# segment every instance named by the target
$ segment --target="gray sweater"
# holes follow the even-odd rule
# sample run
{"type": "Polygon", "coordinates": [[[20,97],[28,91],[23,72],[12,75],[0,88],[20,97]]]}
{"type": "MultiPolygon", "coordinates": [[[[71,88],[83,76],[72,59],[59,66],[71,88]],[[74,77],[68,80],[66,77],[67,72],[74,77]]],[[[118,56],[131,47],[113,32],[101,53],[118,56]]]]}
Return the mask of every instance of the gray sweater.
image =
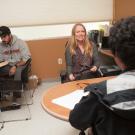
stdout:
{"type": "Polygon", "coordinates": [[[18,38],[16,37],[18,36],[12,35],[13,37],[13,39],[11,43],[9,44],[5,44],[1,42],[0,45],[0,61],[8,61],[10,65],[14,65],[21,60],[26,61],[31,57],[31,55],[28,47],[26,43],[27,42],[25,42],[22,40],[18,38]]]}
{"type": "MultiPolygon", "coordinates": [[[[67,73],[70,74],[75,72],[74,70],[74,69],[75,65],[77,67],[75,70],[76,70],[76,72],[80,72],[78,71],[80,70],[79,67],[80,69],[79,65],[78,68],[77,66],[77,65],[79,61],[77,61],[78,59],[78,57],[77,55],[81,55],[82,54],[77,54],[78,53],[80,52],[78,50],[77,52],[75,56],[71,57],[73,56],[71,56],[69,46],[66,48],[65,54],[66,66],[67,73]]],[[[84,58],[83,57],[85,57],[84,55],[80,56],[79,57],[82,57],[82,60],[83,59],[86,59],[86,64],[89,64],[87,66],[91,67],[92,66],[96,66],[98,68],[100,64],[99,55],[98,57],[98,52],[97,48],[95,44],[91,44],[93,45],[93,54],[92,58],[84,58]]]]}

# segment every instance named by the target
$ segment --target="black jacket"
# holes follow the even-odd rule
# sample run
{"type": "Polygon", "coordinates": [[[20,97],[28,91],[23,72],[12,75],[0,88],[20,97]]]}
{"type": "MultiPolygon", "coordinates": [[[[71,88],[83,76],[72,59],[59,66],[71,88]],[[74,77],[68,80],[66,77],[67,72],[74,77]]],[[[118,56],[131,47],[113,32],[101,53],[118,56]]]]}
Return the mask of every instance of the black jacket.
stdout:
{"type": "Polygon", "coordinates": [[[135,80],[135,76],[134,72],[127,72],[114,79],[113,79],[109,81],[105,81],[98,84],[91,85],[85,88],[85,91],[90,91],[90,94],[87,96],[82,98],[79,103],[76,104],[74,108],[70,113],[69,120],[72,126],[80,130],[84,130],[88,128],[88,127],[92,127],[93,129],[94,135],[134,135],[135,133],[135,86],[135,80]],[[118,85],[120,87],[115,87],[118,85]],[[124,80],[122,79],[125,78],[124,80]],[[129,88],[127,89],[124,88],[129,88]]]}

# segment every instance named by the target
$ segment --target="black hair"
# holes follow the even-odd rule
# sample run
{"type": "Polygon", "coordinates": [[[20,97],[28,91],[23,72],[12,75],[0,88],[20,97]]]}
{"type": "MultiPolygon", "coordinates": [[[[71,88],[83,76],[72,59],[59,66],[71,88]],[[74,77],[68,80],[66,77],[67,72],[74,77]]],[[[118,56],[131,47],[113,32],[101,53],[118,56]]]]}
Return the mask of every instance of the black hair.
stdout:
{"type": "Polygon", "coordinates": [[[1,26],[0,29],[0,37],[8,35],[12,34],[11,33],[11,32],[9,28],[10,27],[5,26],[1,26]]]}
{"type": "Polygon", "coordinates": [[[135,69],[135,16],[131,16],[131,17],[124,18],[116,22],[112,28],[110,29],[109,44],[113,54],[116,56],[117,55],[127,67],[129,69],[135,69]]]}

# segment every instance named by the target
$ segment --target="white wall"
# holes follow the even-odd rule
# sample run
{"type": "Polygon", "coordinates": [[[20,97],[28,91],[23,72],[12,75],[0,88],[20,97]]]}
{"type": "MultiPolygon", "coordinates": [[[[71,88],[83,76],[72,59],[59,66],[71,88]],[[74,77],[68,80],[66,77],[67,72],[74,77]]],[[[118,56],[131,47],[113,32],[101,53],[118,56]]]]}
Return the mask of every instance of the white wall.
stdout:
{"type": "MultiPolygon", "coordinates": [[[[20,27],[12,27],[11,29],[12,33],[16,35],[22,39],[27,40],[43,39],[54,38],[64,37],[69,36],[71,35],[71,31],[74,24],[64,24],[62,25],[50,25],[42,26],[20,27]]],[[[109,22],[106,21],[106,22],[84,23],[83,23],[85,26],[87,30],[88,31],[94,29],[99,29],[100,25],[109,25],[109,22]]]]}

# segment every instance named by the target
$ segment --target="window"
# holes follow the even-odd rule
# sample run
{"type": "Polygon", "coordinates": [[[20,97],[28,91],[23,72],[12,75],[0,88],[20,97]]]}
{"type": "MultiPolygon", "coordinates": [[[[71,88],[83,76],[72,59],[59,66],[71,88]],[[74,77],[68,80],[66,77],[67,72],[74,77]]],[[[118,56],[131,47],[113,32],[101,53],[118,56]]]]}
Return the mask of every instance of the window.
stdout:
{"type": "MultiPolygon", "coordinates": [[[[17,27],[11,28],[12,33],[25,40],[45,39],[52,38],[66,37],[71,35],[71,30],[74,24],[64,24],[60,25],[51,25],[39,26],[23,27],[17,27]]],[[[85,26],[87,30],[88,31],[94,29],[99,29],[99,26],[102,25],[109,25],[109,22],[107,21],[105,22],[97,22],[83,23],[85,26]]]]}

